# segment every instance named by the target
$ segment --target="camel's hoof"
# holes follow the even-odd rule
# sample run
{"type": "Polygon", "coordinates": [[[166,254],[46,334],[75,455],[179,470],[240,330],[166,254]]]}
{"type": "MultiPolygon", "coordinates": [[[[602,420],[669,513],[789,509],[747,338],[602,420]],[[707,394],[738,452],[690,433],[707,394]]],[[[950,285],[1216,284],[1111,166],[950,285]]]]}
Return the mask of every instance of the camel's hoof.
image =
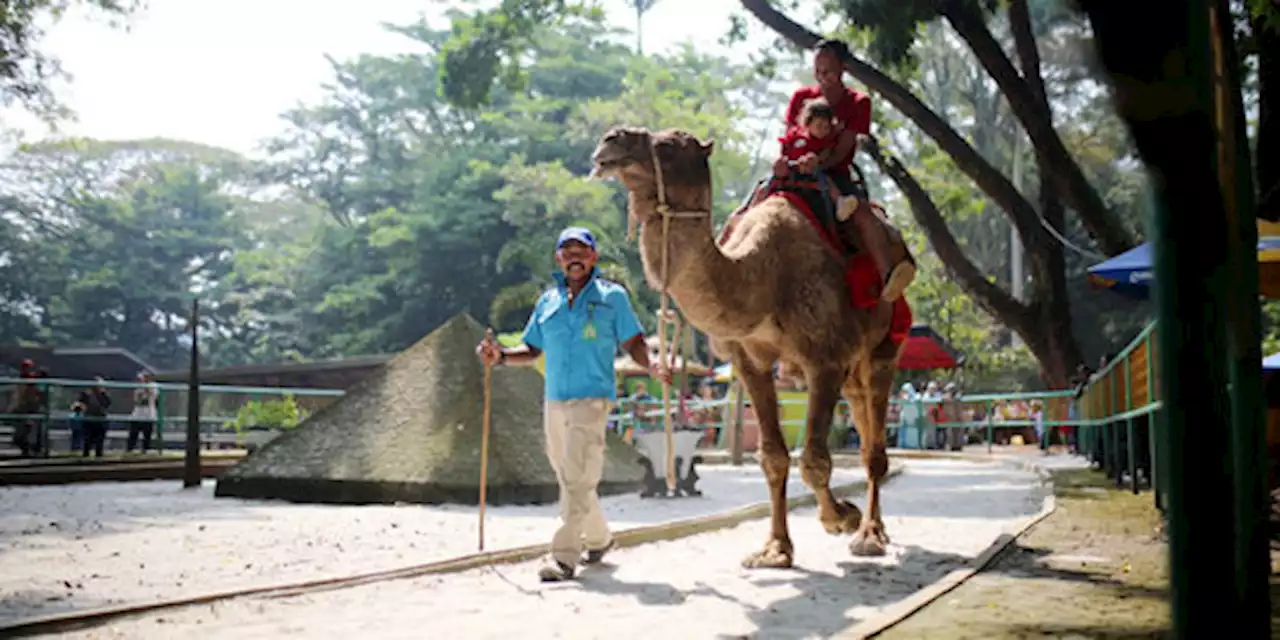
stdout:
{"type": "Polygon", "coordinates": [[[881,527],[871,526],[858,530],[849,544],[850,553],[855,556],[864,557],[877,557],[885,555],[889,539],[881,527]]]}
{"type": "Polygon", "coordinates": [[[836,512],[837,518],[833,520],[823,520],[822,524],[826,532],[831,535],[838,535],[854,533],[858,530],[861,524],[862,514],[858,507],[848,501],[836,501],[836,512]]]}
{"type": "Polygon", "coordinates": [[[790,544],[775,540],[770,540],[762,550],[751,554],[742,561],[743,567],[748,569],[763,568],[791,568],[793,563],[793,550],[790,544]]]}

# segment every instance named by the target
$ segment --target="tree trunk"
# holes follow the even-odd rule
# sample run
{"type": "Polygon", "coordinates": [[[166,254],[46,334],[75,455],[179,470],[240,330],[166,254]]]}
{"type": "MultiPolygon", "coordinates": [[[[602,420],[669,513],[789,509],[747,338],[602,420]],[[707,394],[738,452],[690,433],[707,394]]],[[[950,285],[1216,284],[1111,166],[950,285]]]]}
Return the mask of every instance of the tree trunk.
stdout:
{"type": "MultiPolygon", "coordinates": [[[[1020,75],[988,29],[984,17],[973,6],[963,2],[947,2],[943,15],[969,47],[1010,105],[1011,110],[1022,125],[1036,150],[1043,181],[1052,182],[1061,197],[1073,207],[1090,233],[1106,253],[1113,256],[1134,247],[1132,235],[1107,207],[1098,193],[1088,181],[1078,163],[1073,159],[1053,126],[1052,114],[1040,83],[1039,94],[1029,81],[1020,75]]],[[[1018,47],[1020,56],[1034,56],[1033,61],[1024,60],[1023,74],[1039,79],[1038,55],[1032,34],[1023,32],[1016,40],[1022,41],[1030,39],[1029,52],[1025,42],[1018,47]]],[[[1012,19],[1020,16],[1012,15],[1011,22],[1016,35],[1024,25],[1029,30],[1030,24],[1021,25],[1012,19]]]]}
{"type": "MultiPolygon", "coordinates": [[[[1047,234],[1041,233],[1035,237],[1035,244],[1028,245],[1028,256],[1033,258],[1030,265],[1037,286],[1031,291],[1031,302],[1023,304],[992,282],[966,255],[947,226],[941,213],[924,188],[897,159],[884,154],[875,138],[867,138],[861,146],[906,196],[916,223],[923,229],[932,247],[951,277],[986,311],[1002,324],[1016,332],[1030,348],[1040,365],[1041,377],[1050,388],[1066,388],[1076,365],[1080,362],[1079,347],[1072,331],[1063,246],[1047,234]]],[[[1060,219],[1063,210],[1055,201],[1049,209],[1060,219]]]]}
{"type": "MultiPolygon", "coordinates": [[[[1028,303],[1021,303],[997,285],[967,257],[927,192],[896,158],[885,155],[874,138],[859,147],[868,153],[906,196],[914,218],[952,278],[989,314],[1023,338],[1039,361],[1044,382],[1056,388],[1065,387],[1079,361],[1079,348],[1071,329],[1063,247],[1043,226],[1040,214],[1015,186],[944,121],[906,88],[859,59],[846,59],[845,68],[870,89],[878,93],[929,135],[1011,220],[1027,249],[1028,262],[1035,284],[1028,303]]],[[[765,0],[740,0],[743,7],[784,38],[803,48],[813,47],[819,37],[782,14],[765,0]]],[[[1063,208],[1051,186],[1045,186],[1040,199],[1048,223],[1062,230],[1063,208]]],[[[1053,151],[1036,147],[1042,175],[1053,170],[1045,155],[1053,151]]],[[[1124,246],[1125,241],[1109,232],[1110,240],[1097,238],[1102,245],[1124,246]]],[[[1033,104],[1042,98],[1022,84],[1033,104]]],[[[1027,62],[1038,73],[1038,58],[1027,62]]]]}

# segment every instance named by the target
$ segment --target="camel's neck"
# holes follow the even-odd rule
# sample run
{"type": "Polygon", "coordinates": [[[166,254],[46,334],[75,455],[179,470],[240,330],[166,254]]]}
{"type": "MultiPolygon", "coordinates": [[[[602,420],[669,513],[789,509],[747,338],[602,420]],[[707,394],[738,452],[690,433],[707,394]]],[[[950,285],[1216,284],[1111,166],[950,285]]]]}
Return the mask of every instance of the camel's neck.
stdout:
{"type": "Polygon", "coordinates": [[[689,322],[703,332],[716,337],[733,337],[750,333],[754,326],[746,313],[750,291],[731,283],[741,283],[745,279],[737,277],[745,265],[724,255],[715,241],[710,215],[689,217],[677,213],[686,210],[672,204],[672,211],[678,215],[672,217],[665,234],[662,219],[655,214],[647,215],[656,208],[656,200],[641,203],[633,192],[631,207],[643,207],[641,219],[651,220],[643,226],[640,235],[640,249],[647,279],[653,288],[661,290],[665,279],[667,290],[689,322]],[[667,264],[664,272],[663,259],[663,245],[667,250],[667,264]]]}

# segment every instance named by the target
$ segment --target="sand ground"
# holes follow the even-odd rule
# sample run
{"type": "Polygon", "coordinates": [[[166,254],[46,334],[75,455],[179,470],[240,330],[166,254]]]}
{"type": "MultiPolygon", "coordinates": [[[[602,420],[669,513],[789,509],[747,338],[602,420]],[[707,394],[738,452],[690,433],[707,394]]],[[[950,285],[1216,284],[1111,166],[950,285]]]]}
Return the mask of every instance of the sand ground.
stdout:
{"type": "MultiPolygon", "coordinates": [[[[199,490],[183,490],[178,480],[29,487],[0,487],[0,624],[32,616],[118,604],[149,601],[233,589],[368,572],[439,560],[476,552],[478,516],[476,507],[403,505],[389,506],[307,505],[213,497],[214,481],[206,481],[199,490]]],[[[768,500],[767,488],[757,466],[700,468],[702,497],[664,500],[640,498],[634,494],[606,497],[601,504],[612,526],[621,529],[720,512],[768,500]]],[[[491,550],[548,542],[557,524],[558,510],[554,505],[488,507],[485,548],[491,550]]],[[[861,469],[837,469],[833,481],[844,484],[865,478],[861,469]]],[[[789,495],[808,493],[796,473],[790,474],[789,495]]]]}
{"type": "Polygon", "coordinates": [[[63,636],[71,638],[346,638],[357,637],[402,638],[442,637],[459,638],[807,638],[826,637],[897,602],[975,557],[994,539],[1040,510],[1046,489],[1033,474],[998,465],[966,462],[911,460],[906,471],[889,484],[884,495],[885,519],[892,541],[889,555],[876,559],[853,558],[847,551],[847,538],[825,535],[812,508],[793,512],[790,522],[797,553],[794,570],[742,570],[739,560],[760,545],[767,534],[767,521],[755,521],[727,530],[614,552],[604,566],[585,570],[575,582],[551,585],[537,583],[534,563],[485,568],[462,573],[380,583],[350,589],[277,599],[247,598],[126,619],[63,636]]]}

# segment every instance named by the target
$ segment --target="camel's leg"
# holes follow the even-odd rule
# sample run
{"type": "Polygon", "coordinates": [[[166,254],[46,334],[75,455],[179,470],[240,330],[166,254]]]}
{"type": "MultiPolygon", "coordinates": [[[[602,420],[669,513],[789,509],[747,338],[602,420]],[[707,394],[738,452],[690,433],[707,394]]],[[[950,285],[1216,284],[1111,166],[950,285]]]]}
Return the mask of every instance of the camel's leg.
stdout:
{"type": "Polygon", "coordinates": [[[836,499],[830,488],[830,479],[832,472],[832,461],[828,445],[828,437],[835,407],[840,397],[840,391],[846,377],[846,371],[842,369],[810,367],[806,374],[809,390],[809,399],[806,426],[806,440],[800,463],[801,476],[817,497],[819,509],[819,519],[828,533],[834,535],[854,532],[860,525],[862,514],[853,504],[836,499]]]}
{"type": "Polygon", "coordinates": [[[763,549],[746,557],[741,564],[748,568],[789,568],[792,564],[794,551],[788,528],[786,484],[790,466],[790,458],[781,431],[776,391],[770,371],[772,363],[761,370],[740,352],[733,360],[734,368],[739,374],[751,399],[759,423],[760,441],[759,450],[760,464],[769,485],[771,505],[771,526],[770,535],[763,549]]]}
{"type": "Polygon", "coordinates": [[[872,355],[872,360],[851,377],[851,387],[846,385],[846,394],[855,411],[861,443],[862,458],[867,475],[867,513],[849,546],[852,554],[862,556],[878,556],[884,554],[889,541],[882,518],[880,500],[880,490],[888,470],[885,422],[889,397],[892,390],[893,378],[898,348],[886,340],[872,355]]]}

